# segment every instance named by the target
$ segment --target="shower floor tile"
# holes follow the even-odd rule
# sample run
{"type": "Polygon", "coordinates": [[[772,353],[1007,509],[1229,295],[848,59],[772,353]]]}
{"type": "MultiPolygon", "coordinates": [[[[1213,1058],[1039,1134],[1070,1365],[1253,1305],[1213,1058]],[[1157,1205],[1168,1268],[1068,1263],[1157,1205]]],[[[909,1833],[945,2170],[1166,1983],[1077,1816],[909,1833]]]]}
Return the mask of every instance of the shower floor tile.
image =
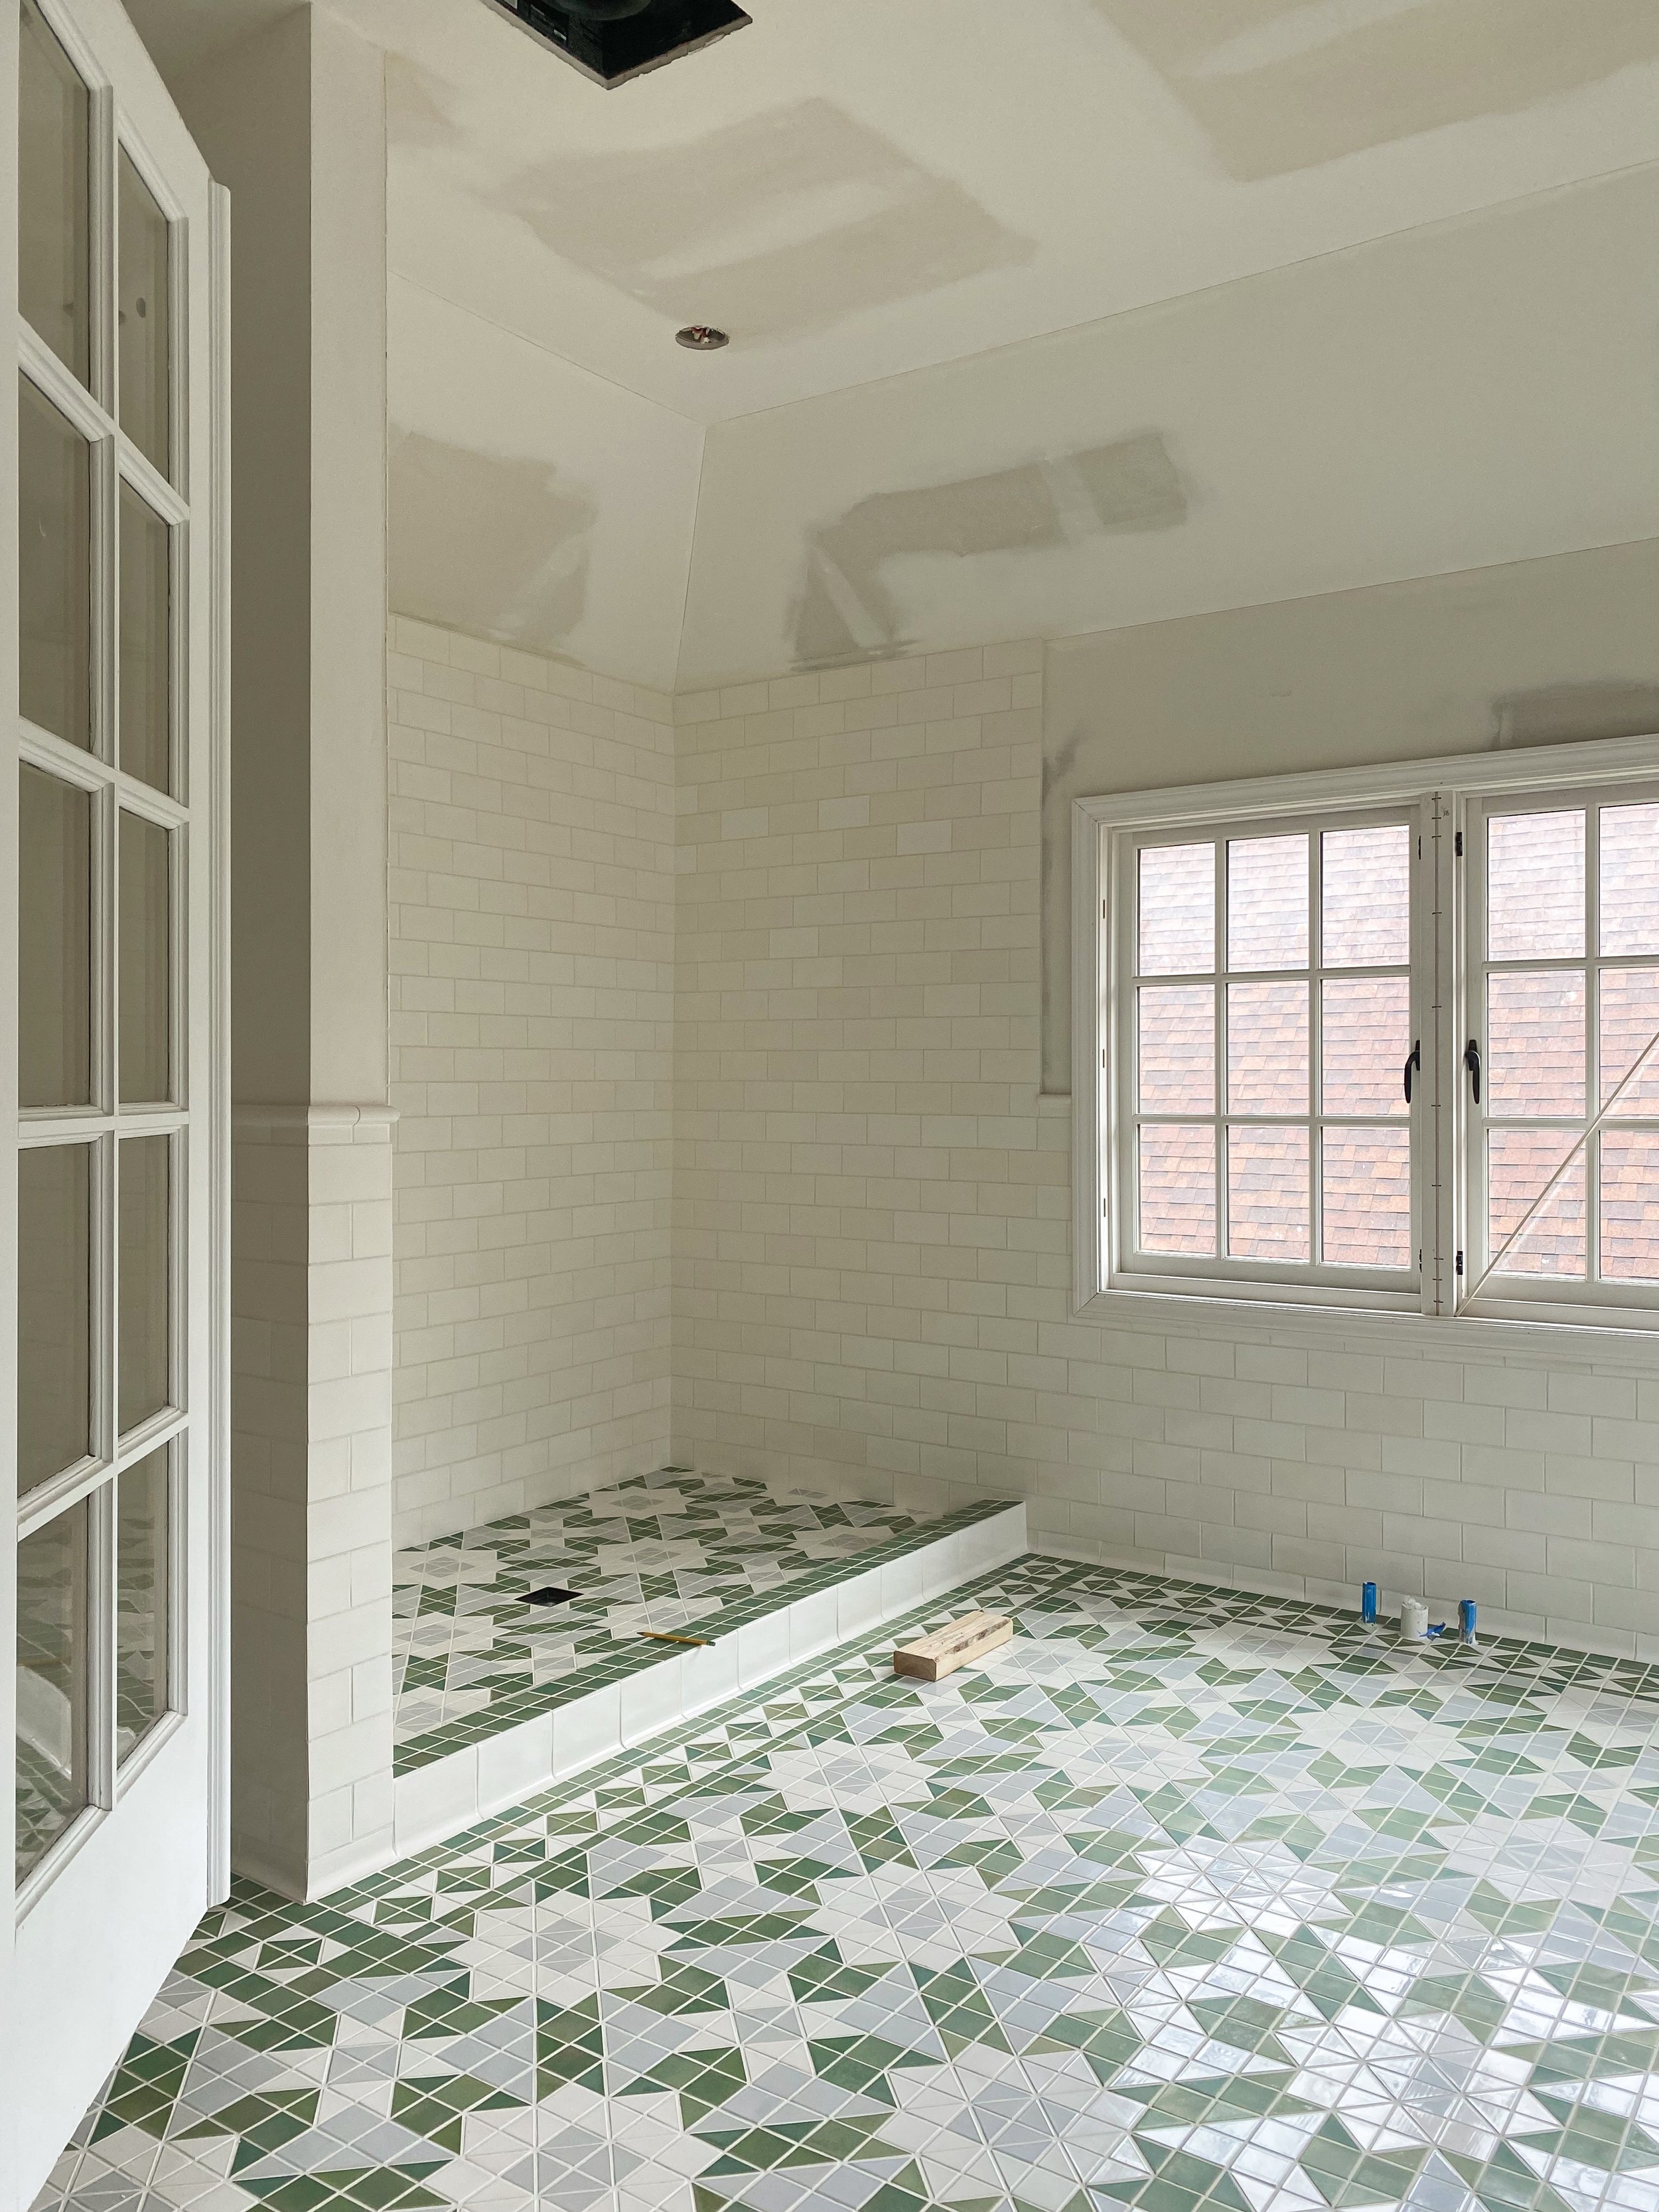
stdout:
{"type": "Polygon", "coordinates": [[[933,1519],[746,1478],[670,1469],[401,1551],[393,1559],[396,1771],[405,1773],[661,1660],[676,1648],[649,1637],[720,1635],[1005,1509],[997,1502],[933,1519]],[[531,1604],[529,1594],[550,1586],[577,1590],[574,1603],[531,1604]]]}

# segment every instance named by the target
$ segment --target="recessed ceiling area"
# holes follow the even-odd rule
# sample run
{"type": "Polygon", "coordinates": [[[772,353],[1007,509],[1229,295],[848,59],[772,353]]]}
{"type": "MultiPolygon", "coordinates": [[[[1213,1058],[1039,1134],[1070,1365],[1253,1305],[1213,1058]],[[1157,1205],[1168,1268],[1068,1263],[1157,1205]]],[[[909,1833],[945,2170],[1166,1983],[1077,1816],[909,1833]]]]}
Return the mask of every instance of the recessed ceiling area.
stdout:
{"type": "MultiPolygon", "coordinates": [[[[586,81],[477,0],[337,0],[336,10],[387,56],[393,591],[416,610],[649,683],[719,683],[921,643],[1078,631],[1659,533],[1654,267],[1659,264],[1659,7],[1639,0],[753,0],[744,33],[611,92],[586,81]],[[711,324],[731,334],[719,352],[675,344],[680,327],[711,324]],[[470,541],[499,502],[501,525],[478,560],[470,541]]],[[[276,16],[289,0],[130,0],[166,70],[276,16]]]]}

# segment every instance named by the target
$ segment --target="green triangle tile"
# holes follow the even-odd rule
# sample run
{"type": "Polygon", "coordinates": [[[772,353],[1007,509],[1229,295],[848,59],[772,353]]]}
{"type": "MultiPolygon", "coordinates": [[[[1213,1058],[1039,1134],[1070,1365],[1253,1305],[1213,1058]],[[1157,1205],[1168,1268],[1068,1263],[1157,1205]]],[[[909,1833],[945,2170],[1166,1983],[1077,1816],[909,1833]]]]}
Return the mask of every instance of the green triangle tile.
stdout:
{"type": "Polygon", "coordinates": [[[158,2137],[167,2132],[191,2062],[200,2039],[199,2029],[168,2044],[160,2044],[139,2033],[134,2037],[110,2084],[90,2138],[94,2143],[125,2124],[136,2124],[158,2137]]]}
{"type": "Polygon", "coordinates": [[[1437,1940],[1433,1931],[1416,1918],[1406,1907],[1391,1905],[1374,1898],[1366,1899],[1354,1910],[1342,1932],[1346,1937],[1380,1946],[1403,1947],[1431,1943],[1437,1940]]]}
{"type": "Polygon", "coordinates": [[[883,1813],[845,1818],[847,1833],[867,1872],[889,1863],[913,1869],[917,1865],[908,1842],[891,1814],[883,1813]]]}
{"type": "Polygon", "coordinates": [[[704,1879],[697,1867],[671,1866],[641,1870],[620,1882],[605,1888],[599,1893],[601,1897],[639,1896],[651,1899],[653,1918],[662,1918],[702,1891],[704,1879]]]}
{"type": "Polygon", "coordinates": [[[1012,1953],[1002,1956],[1001,1964],[1036,1981],[1092,1978],[1097,1971],[1094,1960],[1083,1945],[1050,1933],[1034,1935],[1012,1953]]]}
{"type": "Polygon", "coordinates": [[[846,2089],[874,2096],[889,2105],[896,2102],[885,2080],[890,2070],[935,2063],[933,2057],[896,2045],[874,2036],[837,2037],[809,2041],[808,2047],[817,2076],[846,2089]]]}
{"type": "Polygon", "coordinates": [[[1504,2142],[1484,2165],[1447,2147],[1441,2153],[1489,2212],[1573,2212],[1570,2203],[1525,2163],[1510,2145],[1504,2142]]]}
{"type": "Polygon", "coordinates": [[[1276,2040],[1276,2031],[1289,2017],[1283,2009],[1245,1996],[1236,1995],[1211,1999],[1194,1996],[1189,2008],[1208,2038],[1231,2049],[1259,2054],[1275,2065],[1290,2065],[1290,2057],[1276,2040]]]}
{"type": "Polygon", "coordinates": [[[1619,2075],[1659,2074],[1659,2027],[1650,2030],[1637,2030],[1580,2036],[1558,2033],[1543,2041],[1508,2046],[1512,2055],[1531,2064],[1530,2088],[1540,2095],[1551,2084],[1595,2081],[1619,2075]]]}
{"type": "Polygon", "coordinates": [[[791,1990],[798,2001],[821,2002],[856,1998],[894,1971],[890,1961],[867,1967],[847,1963],[833,1942],[790,1963],[787,1977],[791,1990]]]}
{"type": "Polygon", "coordinates": [[[613,1993],[617,1998],[636,2003],[666,2015],[689,2014],[725,2009],[729,2001],[726,1983],[721,1978],[698,1969],[688,1961],[676,1960],[667,1965],[658,1984],[618,1989],[613,1993]]]}
{"type": "Polygon", "coordinates": [[[1651,1999],[1659,1995],[1659,1978],[1648,1972],[1625,1972],[1580,1960],[1564,1963],[1539,1962],[1534,1969],[1550,1985],[1573,2002],[1617,2015],[1625,2009],[1632,1996],[1651,1999]]]}
{"type": "Polygon", "coordinates": [[[1594,1740],[1580,1733],[1574,1733],[1567,1745],[1567,1755],[1581,1765],[1593,1768],[1622,1768],[1634,1765],[1644,1747],[1634,1745],[1607,1746],[1597,1744],[1594,1740]]]}
{"type": "Polygon", "coordinates": [[[538,2102],[568,2082],[597,2090],[603,2088],[603,2036],[597,1996],[565,2009],[538,2000],[535,2008],[537,2094],[538,2102]]]}
{"type": "Polygon", "coordinates": [[[325,2173],[261,2178],[241,2176],[237,2185],[272,2208],[272,2212],[322,2212],[322,2208],[336,2205],[340,2201],[334,2178],[325,2173]]]}
{"type": "Polygon", "coordinates": [[[1379,2014],[1383,2008],[1368,1993],[1360,1981],[1311,1930],[1303,1928],[1286,1936],[1265,1932],[1263,1939],[1284,1971],[1327,2020],[1351,2008],[1379,2014]]]}
{"type": "Polygon", "coordinates": [[[966,1962],[936,1972],[913,1964],[911,1972],[926,2011],[951,2057],[973,2044],[1006,2052],[1010,2048],[983,1990],[966,1962]]]}
{"type": "Polygon", "coordinates": [[[1483,1880],[1470,1894],[1463,1910],[1495,1936],[1540,1933],[1550,1928],[1561,1911],[1563,1899],[1534,1899],[1517,1904],[1483,1880]]]}
{"type": "Polygon", "coordinates": [[[1031,2045],[1029,2056],[1073,2049],[1082,2053],[1100,2082],[1110,2085],[1123,2069],[1133,2063],[1146,2045],[1127,2011],[1062,2014],[1053,2020],[1045,2033],[1031,2045]]]}
{"type": "Polygon", "coordinates": [[[1399,2005],[1401,2017],[1409,2018],[1428,2014],[1448,2014],[1481,2044],[1490,2044],[1502,2028],[1509,2011],[1508,2001],[1476,1972],[1464,1973],[1426,1974],[1413,1981],[1399,2005]]]}
{"type": "Polygon", "coordinates": [[[1238,1942],[1241,1931],[1236,1924],[1218,1929],[1194,1929],[1175,1911],[1165,1908],[1137,1931],[1138,1942],[1159,1965],[1182,1964],[1191,1965],[1212,1963],[1225,1956],[1238,1942]]]}
{"type": "Polygon", "coordinates": [[[622,2095],[672,2093],[679,2098],[683,2124],[689,2128],[708,2113],[720,2107],[747,2084],[743,2053],[738,2046],[715,2046],[665,2055],[649,2071],[612,2086],[612,2094],[622,2095]]]}
{"type": "Polygon", "coordinates": [[[1652,2169],[1659,2161],[1659,2142],[1626,2117],[1542,2093],[1539,2100],[1563,2123],[1556,2131],[1542,2135],[1528,2133],[1527,2147],[1535,2154],[1544,2153],[1609,2173],[1652,2169]]]}
{"type": "Polygon", "coordinates": [[[1297,2162],[1332,2207],[1389,2204],[1407,2195],[1431,2153],[1427,2145],[1390,2154],[1366,2154],[1338,2118],[1328,2118],[1303,2146],[1297,2162]]]}
{"type": "Polygon", "coordinates": [[[1294,2074],[1283,2069],[1256,2074],[1207,2076],[1194,2080],[1118,2086],[1116,2094],[1144,2105],[1145,2118],[1137,2124],[1137,2132],[1206,2124],[1215,2126],[1263,2117],[1287,2117],[1304,2114],[1318,2109],[1291,2092],[1294,2074]]]}
{"type": "Polygon", "coordinates": [[[1586,1793],[1577,1793],[1542,1795],[1531,1799],[1522,1816],[1526,1820],[1564,1820],[1589,1836],[1599,1835],[1608,1817],[1608,1809],[1586,1793]]]}
{"type": "Polygon", "coordinates": [[[1136,2145],[1152,2171],[1148,2177],[1097,2185],[1095,2193],[1142,2208],[1142,2212],[1196,2212],[1200,2206],[1213,2206],[1219,2212],[1252,2212],[1249,2203],[1227,2170],[1189,2152],[1171,2148],[1152,2138],[1137,2136],[1136,2145]]]}

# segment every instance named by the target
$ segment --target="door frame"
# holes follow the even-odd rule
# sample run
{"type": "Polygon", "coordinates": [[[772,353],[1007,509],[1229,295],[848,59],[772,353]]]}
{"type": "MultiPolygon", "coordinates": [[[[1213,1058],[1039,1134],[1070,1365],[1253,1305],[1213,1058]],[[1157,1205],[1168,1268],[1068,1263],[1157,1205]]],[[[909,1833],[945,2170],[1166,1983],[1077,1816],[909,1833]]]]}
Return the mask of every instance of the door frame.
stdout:
{"type": "MultiPolygon", "coordinates": [[[[184,590],[174,650],[175,682],[193,720],[187,799],[196,879],[187,907],[190,1148],[196,1155],[178,1218],[198,1268],[184,1328],[190,1349],[188,1492],[174,1545],[190,1547],[191,1632],[179,1655],[185,1712],[167,1716],[121,1778],[132,1784],[189,1735],[187,1807],[138,1792],[126,1838],[179,1856],[181,1871],[143,1942],[117,1945],[105,1956],[108,1990],[78,2033],[70,1997],[56,2026],[38,2017],[40,1972],[24,1963],[43,1943],[72,1989],[87,1962],[65,1901],[76,1870],[93,1880],[100,1837],[112,1833],[125,1794],[62,1860],[46,1889],[0,1910],[0,2212],[23,2212],[133,2029],[197,1916],[229,1892],[231,1285],[229,774],[230,693],[230,213],[119,0],[35,0],[92,88],[94,202],[88,216],[95,253],[113,180],[102,177],[116,125],[148,157],[139,167],[188,181],[191,212],[177,216],[173,266],[191,281],[173,286],[190,332],[175,328],[186,398],[176,418],[190,448],[190,536],[174,577],[184,590]]],[[[8,763],[0,785],[0,1035],[15,1039],[18,1012],[18,538],[14,521],[0,531],[0,697],[8,702],[8,763]]],[[[6,0],[0,18],[0,305],[15,365],[21,357],[17,296],[19,7],[6,0]]],[[[12,1481],[0,1478],[0,1765],[15,1759],[17,1498],[15,1428],[11,1429],[12,1481]]],[[[0,1052],[0,1115],[8,1133],[0,1188],[0,1253],[16,1255],[19,1113],[15,1050],[0,1052]]],[[[0,1267],[0,1407],[16,1404],[18,1285],[15,1255],[0,1267]]],[[[15,516],[18,490],[15,403],[0,430],[0,512],[15,516]]],[[[0,1778],[0,1865],[10,1875],[15,1792],[10,1771],[0,1778]]]]}

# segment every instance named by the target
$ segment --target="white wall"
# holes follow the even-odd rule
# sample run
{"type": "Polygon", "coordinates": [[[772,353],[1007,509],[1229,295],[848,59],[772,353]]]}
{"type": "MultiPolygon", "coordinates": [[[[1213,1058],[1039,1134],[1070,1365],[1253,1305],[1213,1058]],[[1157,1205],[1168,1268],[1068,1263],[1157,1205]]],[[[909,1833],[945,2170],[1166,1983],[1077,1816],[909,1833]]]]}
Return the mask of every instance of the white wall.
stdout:
{"type": "Polygon", "coordinates": [[[393,1542],[408,1544],[661,1464],[666,1455],[669,1383],[669,1215],[673,791],[670,701],[664,696],[399,617],[390,649],[392,786],[392,1026],[396,1279],[393,1542]]]}
{"type": "Polygon", "coordinates": [[[981,645],[1012,634],[1059,637],[1638,539],[1659,532],[1659,410],[1655,409],[1651,268],[1659,258],[1659,169],[1652,167],[1321,258],[1050,337],[712,426],[708,436],[678,682],[684,690],[897,649],[981,645]],[[1176,495],[1138,498],[1129,441],[1159,441],[1176,495]],[[1091,485],[1077,459],[1106,453],[1091,485]]]}
{"type": "Polygon", "coordinates": [[[968,648],[683,696],[677,702],[680,819],[676,1007],[674,1453],[936,1505],[987,1493],[1024,1497],[1044,1547],[1183,1575],[1352,1601],[1362,1578],[1448,1604],[1473,1595],[1492,1625],[1659,1656],[1659,1354],[1641,1345],[1539,1356],[1498,1332],[1480,1356],[1438,1357],[1371,1322],[1346,1330],[1220,1316],[1113,1330],[1071,1318],[1069,1102],[1039,1097],[1040,829],[1043,758],[1077,730],[1139,732],[1091,753],[1098,790],[1145,778],[1271,769],[1301,746],[1322,760],[1432,750],[1516,694],[1510,723],[1521,738],[1595,733],[1659,681],[1652,622],[1659,545],[1530,565],[1319,602],[1106,635],[1048,653],[1038,646],[968,648]],[[1543,605],[1562,638],[1579,616],[1595,643],[1552,655],[1537,638],[1543,605]],[[1361,694],[1385,659],[1389,681],[1340,728],[1341,672],[1361,694]],[[1291,736],[1281,748],[1270,701],[1282,693],[1291,736]]]}
{"type": "Polygon", "coordinates": [[[675,677],[702,444],[702,428],[665,409],[576,367],[523,337],[395,276],[389,282],[389,593],[392,610],[533,652],[564,654],[605,675],[668,689],[675,677]]]}

